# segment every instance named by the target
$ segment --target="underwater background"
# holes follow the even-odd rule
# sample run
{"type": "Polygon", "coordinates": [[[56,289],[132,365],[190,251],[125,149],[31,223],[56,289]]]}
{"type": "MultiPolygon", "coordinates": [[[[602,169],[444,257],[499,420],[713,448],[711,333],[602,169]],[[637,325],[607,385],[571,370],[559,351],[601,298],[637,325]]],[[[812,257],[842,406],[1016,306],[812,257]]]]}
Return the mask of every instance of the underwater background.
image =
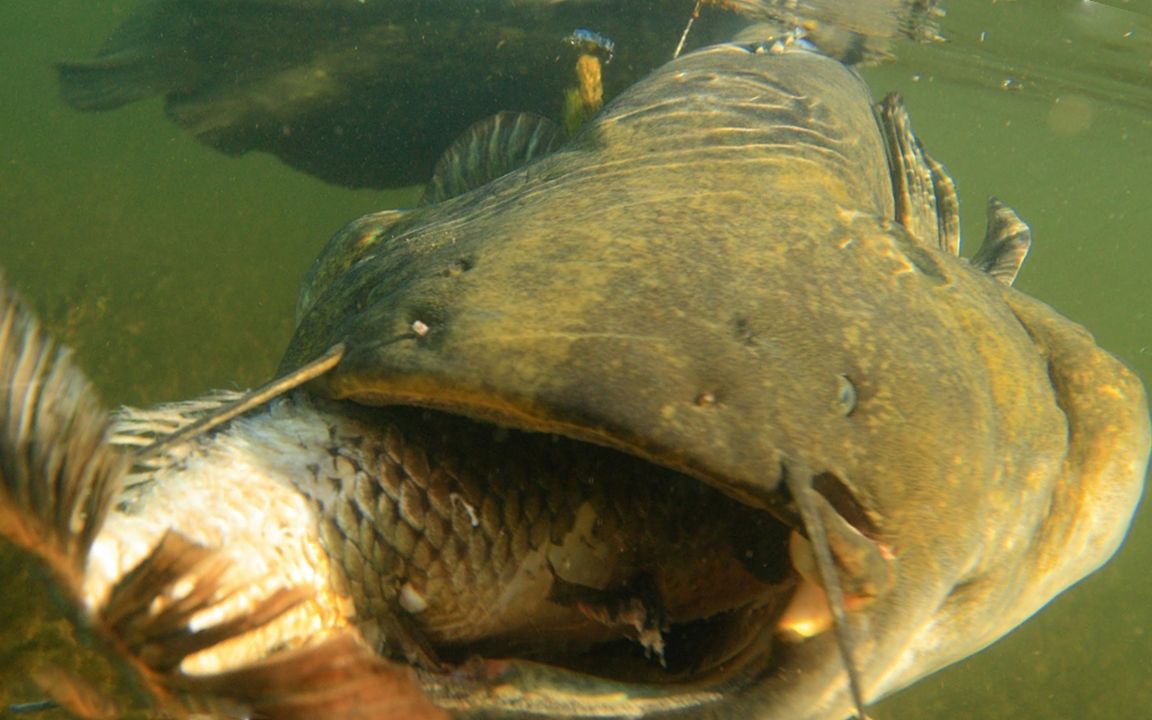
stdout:
{"type": "MultiPolygon", "coordinates": [[[[97,115],[73,111],[59,98],[53,62],[90,57],[136,4],[129,0],[9,0],[0,6],[0,268],[33,304],[51,331],[70,345],[109,405],[146,404],[195,396],[213,388],[248,388],[270,377],[291,332],[296,286],[325,241],[346,222],[365,212],[415,204],[421,188],[386,191],[350,190],[325,184],[260,153],[231,158],[198,143],[165,118],[158,98],[97,115]]],[[[945,44],[897,43],[896,61],[863,71],[877,97],[894,89],[904,94],[917,134],[957,180],[968,253],[984,234],[984,201],[994,194],[1015,209],[1033,228],[1033,248],[1016,286],[1086,326],[1105,347],[1152,381],[1152,0],[952,0],[940,25],[945,44]]],[[[1152,508],[1146,502],[1125,545],[1111,564],[1053,602],[1040,615],[991,648],[877,705],[871,715],[890,719],[981,718],[1127,719],[1149,717],[1152,701],[1152,508]]],[[[5,658],[0,656],[0,676],[22,672],[5,658]]]]}

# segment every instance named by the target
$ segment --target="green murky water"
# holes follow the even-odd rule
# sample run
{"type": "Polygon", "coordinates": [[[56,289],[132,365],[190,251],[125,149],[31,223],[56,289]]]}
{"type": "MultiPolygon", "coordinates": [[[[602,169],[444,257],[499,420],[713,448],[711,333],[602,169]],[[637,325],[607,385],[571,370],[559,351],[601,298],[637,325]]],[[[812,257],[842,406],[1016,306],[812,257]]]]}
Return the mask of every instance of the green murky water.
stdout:
{"type": "MultiPolygon", "coordinates": [[[[264,156],[229,158],[202,147],[164,119],[157,99],[98,116],[73,112],[57,98],[52,61],[89,57],[135,3],[115,0],[9,0],[0,10],[0,266],[34,303],[53,330],[70,343],[109,403],[143,404],[191,396],[211,388],[252,386],[269,376],[289,335],[296,284],[322,243],[343,223],[366,211],[413,203],[416,190],[388,193],[344,190],[322,184],[264,156]]],[[[955,174],[964,206],[964,229],[971,245],[983,232],[983,200],[992,193],[1004,199],[1034,226],[1034,250],[1017,285],[1083,323],[1112,351],[1152,380],[1152,4],[1152,0],[1112,0],[1107,4],[1069,0],[952,0],[943,27],[947,46],[899,46],[900,61],[865,73],[877,93],[901,90],[925,145],[955,174]]],[[[1152,701],[1152,509],[1146,504],[1124,549],[1108,567],[1055,601],[1040,616],[982,654],[918,684],[874,709],[877,718],[1146,718],[1152,701]]]]}

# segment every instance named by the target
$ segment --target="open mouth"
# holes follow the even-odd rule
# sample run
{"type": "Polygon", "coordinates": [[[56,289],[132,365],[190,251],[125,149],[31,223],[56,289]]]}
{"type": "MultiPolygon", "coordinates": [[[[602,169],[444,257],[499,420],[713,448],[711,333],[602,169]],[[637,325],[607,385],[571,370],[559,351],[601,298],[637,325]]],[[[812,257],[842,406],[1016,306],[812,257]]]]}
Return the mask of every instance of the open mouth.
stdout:
{"type": "MultiPolygon", "coordinates": [[[[769,514],[743,505],[697,480],[630,455],[555,435],[507,430],[428,410],[392,409],[410,447],[424,450],[427,466],[425,529],[433,521],[430,494],[449,492],[450,536],[439,541],[441,553],[460,557],[450,565],[435,557],[420,567],[413,561],[402,586],[419,612],[410,614],[448,661],[460,662],[473,654],[529,658],[619,680],[661,681],[726,662],[760,628],[771,627],[797,583],[788,555],[788,529],[769,514]],[[437,590],[457,597],[439,601],[437,590]]],[[[424,472],[419,460],[406,466],[409,473],[424,472]]]]}
{"type": "MultiPolygon", "coordinates": [[[[375,570],[392,581],[401,615],[400,642],[385,646],[392,655],[441,668],[466,666],[477,659],[528,660],[618,682],[656,684],[696,681],[747,664],[777,667],[793,645],[828,628],[832,619],[816,578],[807,539],[769,511],[742,503],[697,479],[623,452],[554,434],[518,431],[420,407],[391,407],[361,411],[385,439],[366,455],[379,459],[376,522],[366,535],[361,524],[340,529],[364,558],[384,558],[375,570]]],[[[859,508],[841,484],[824,480],[822,496],[859,508]]],[[[347,499],[365,513],[368,500],[347,499]]],[[[373,606],[371,592],[357,603],[373,606]]]]}

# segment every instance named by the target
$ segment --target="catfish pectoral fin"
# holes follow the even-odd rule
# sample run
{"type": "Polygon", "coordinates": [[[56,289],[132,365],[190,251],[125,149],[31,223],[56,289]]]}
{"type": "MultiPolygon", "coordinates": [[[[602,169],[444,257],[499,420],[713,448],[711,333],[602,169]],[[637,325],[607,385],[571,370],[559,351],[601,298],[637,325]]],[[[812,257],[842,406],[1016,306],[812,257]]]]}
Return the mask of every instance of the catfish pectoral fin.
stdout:
{"type": "Polygon", "coordinates": [[[972,264],[995,278],[1003,284],[1011,286],[1014,282],[1030,249],[1032,239],[1030,227],[1021,220],[1017,214],[997,198],[993,197],[988,201],[986,234],[982,244],[972,258],[972,264]]]}

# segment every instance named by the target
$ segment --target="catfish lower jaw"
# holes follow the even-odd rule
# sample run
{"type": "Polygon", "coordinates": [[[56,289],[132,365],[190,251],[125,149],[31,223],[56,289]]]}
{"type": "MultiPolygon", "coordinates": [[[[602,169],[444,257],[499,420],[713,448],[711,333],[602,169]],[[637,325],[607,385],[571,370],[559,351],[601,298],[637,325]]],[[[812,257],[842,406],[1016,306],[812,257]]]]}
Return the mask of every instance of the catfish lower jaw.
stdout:
{"type": "MultiPolygon", "coordinates": [[[[518,431],[438,411],[404,406],[370,410],[342,405],[347,413],[368,413],[367,426],[385,429],[391,459],[426,499],[425,515],[446,494],[455,508],[449,541],[422,567],[416,551],[402,578],[399,626],[431,651],[430,663],[394,644],[388,650],[420,668],[424,688],[439,705],[465,713],[505,709],[548,716],[611,715],[648,696],[654,709],[709,704],[748,692],[789,693],[797,672],[828,688],[846,688],[844,649],[834,640],[831,604],[810,558],[810,541],[778,519],[778,510],[793,503],[788,493],[768,504],[747,505],[695,478],[614,449],[558,435],[518,431]],[[572,703],[591,703],[578,713],[572,703]],[[605,696],[589,688],[602,685],[605,696]]],[[[827,542],[845,584],[844,605],[855,616],[889,588],[856,584],[854,580],[884,577],[873,566],[886,548],[872,539],[878,532],[852,491],[826,472],[808,478],[824,519],[827,542]]]]}
{"type": "MultiPolygon", "coordinates": [[[[520,672],[544,673],[562,694],[566,683],[604,683],[630,697],[646,688],[655,694],[710,693],[787,675],[794,656],[811,657],[825,636],[790,642],[779,626],[801,580],[788,548],[795,533],[767,511],[731,499],[703,482],[619,451],[554,435],[516,431],[416,407],[370,408],[296,393],[210,433],[181,441],[139,469],[95,545],[87,595],[94,607],[135,561],[129,549],[150,547],[170,530],[200,545],[224,550],[237,566],[236,581],[252,587],[200,621],[211,625],[241,615],[268,592],[305,585],[317,600],[272,622],[257,636],[243,636],[190,657],[181,668],[196,675],[235,668],[283,648],[297,647],[350,626],[381,653],[419,667],[432,699],[447,706],[470,686],[481,696],[520,672]]],[[[157,415],[179,426],[188,421],[175,406],[123,417],[117,434],[132,446],[158,428],[157,415]]],[[[541,714],[564,714],[562,707],[544,698],[541,714]]],[[[838,656],[816,653],[826,665],[840,671],[838,656]]]]}

